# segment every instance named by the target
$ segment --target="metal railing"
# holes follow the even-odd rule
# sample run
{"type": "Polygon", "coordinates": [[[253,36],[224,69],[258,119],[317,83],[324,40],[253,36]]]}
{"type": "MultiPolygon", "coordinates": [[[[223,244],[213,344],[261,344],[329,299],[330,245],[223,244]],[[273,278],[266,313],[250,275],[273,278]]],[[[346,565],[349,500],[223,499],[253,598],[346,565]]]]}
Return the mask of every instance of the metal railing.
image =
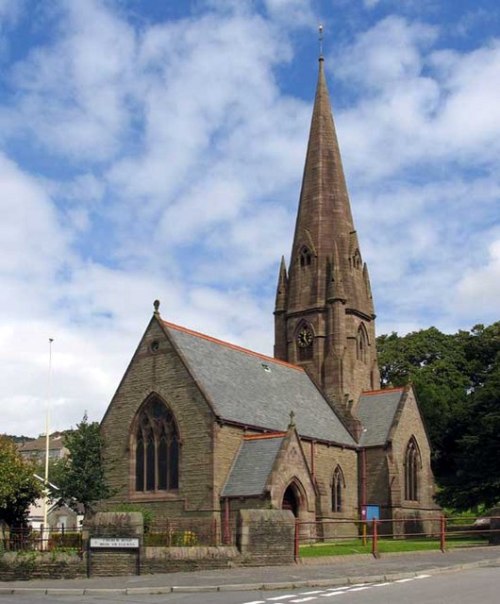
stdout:
{"type": "Polygon", "coordinates": [[[38,530],[31,527],[19,528],[11,528],[3,531],[0,535],[0,548],[4,551],[27,551],[31,550],[46,551],[72,551],[81,553],[83,548],[82,533],[81,528],[66,529],[64,526],[55,528],[51,527],[43,527],[43,524],[38,530]]]}
{"type": "Polygon", "coordinates": [[[453,547],[470,547],[480,545],[486,545],[491,542],[500,543],[500,517],[480,518],[446,517],[442,515],[423,516],[408,515],[390,519],[363,521],[356,519],[326,520],[306,522],[297,520],[295,534],[294,553],[296,561],[303,555],[313,555],[320,552],[303,551],[308,547],[315,548],[328,547],[328,555],[352,553],[371,553],[376,557],[385,552],[417,549],[438,549],[444,552],[453,547]],[[406,542],[398,546],[397,542],[406,542]]]}

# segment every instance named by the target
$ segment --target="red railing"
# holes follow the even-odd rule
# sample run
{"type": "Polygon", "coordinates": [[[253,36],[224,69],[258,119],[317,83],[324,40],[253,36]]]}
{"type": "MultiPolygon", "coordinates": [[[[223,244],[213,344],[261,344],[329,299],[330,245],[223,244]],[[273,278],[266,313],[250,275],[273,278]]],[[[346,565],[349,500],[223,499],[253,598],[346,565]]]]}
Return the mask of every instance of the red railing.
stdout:
{"type": "Polygon", "coordinates": [[[445,517],[444,515],[412,516],[389,519],[362,521],[355,519],[328,520],[306,522],[297,520],[295,532],[294,549],[295,560],[299,559],[301,546],[309,545],[313,547],[330,544],[337,547],[338,553],[357,552],[361,553],[370,551],[377,558],[381,552],[391,550],[390,542],[396,540],[413,540],[416,544],[415,549],[419,549],[419,543],[427,541],[430,547],[434,546],[443,552],[452,547],[463,547],[500,542],[500,520],[500,516],[487,519],[455,517],[445,517]]]}

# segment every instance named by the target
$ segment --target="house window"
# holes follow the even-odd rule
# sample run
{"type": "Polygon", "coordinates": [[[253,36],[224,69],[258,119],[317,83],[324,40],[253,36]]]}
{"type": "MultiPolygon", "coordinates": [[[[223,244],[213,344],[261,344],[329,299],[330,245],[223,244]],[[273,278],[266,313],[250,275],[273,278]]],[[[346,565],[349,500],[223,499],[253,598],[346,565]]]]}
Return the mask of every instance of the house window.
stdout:
{"type": "Polygon", "coordinates": [[[405,500],[417,501],[419,496],[418,489],[418,480],[419,470],[421,466],[421,460],[418,446],[414,437],[412,437],[409,442],[406,451],[404,467],[405,471],[405,500]]]}
{"type": "Polygon", "coordinates": [[[343,500],[343,494],[345,487],[345,482],[343,473],[341,467],[337,466],[333,474],[332,487],[332,512],[342,512],[344,503],[343,500]]]}
{"type": "Polygon", "coordinates": [[[172,413],[162,401],[156,398],[151,398],[142,406],[137,420],[135,438],[135,491],[166,491],[178,488],[179,462],[179,440],[178,433],[172,413]]]}

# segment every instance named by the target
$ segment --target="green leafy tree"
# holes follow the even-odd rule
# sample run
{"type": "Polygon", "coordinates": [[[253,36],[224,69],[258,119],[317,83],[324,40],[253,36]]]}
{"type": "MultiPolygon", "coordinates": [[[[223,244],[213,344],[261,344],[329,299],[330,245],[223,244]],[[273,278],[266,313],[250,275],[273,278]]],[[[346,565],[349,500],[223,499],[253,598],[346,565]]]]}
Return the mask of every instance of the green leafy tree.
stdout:
{"type": "Polygon", "coordinates": [[[382,386],[401,386],[411,382],[415,389],[433,448],[435,462],[447,465],[445,442],[448,436],[448,429],[459,421],[467,404],[467,395],[471,385],[466,354],[463,343],[454,336],[442,333],[432,326],[429,329],[411,333],[401,337],[394,333],[389,336],[382,336],[377,339],[382,386]]]}
{"type": "Polygon", "coordinates": [[[439,503],[458,509],[467,509],[480,505],[490,507],[500,502],[500,353],[496,362],[488,374],[483,385],[472,394],[472,403],[469,408],[468,421],[464,423],[464,428],[455,445],[456,461],[453,472],[444,477],[442,490],[439,495],[439,503]]]}
{"type": "Polygon", "coordinates": [[[4,521],[9,525],[15,527],[25,526],[29,507],[37,498],[41,496],[42,490],[40,483],[34,477],[32,464],[23,460],[17,450],[15,443],[10,439],[4,436],[0,436],[0,520],[4,521]]]}
{"type": "MultiPolygon", "coordinates": [[[[500,349],[500,321],[490,326],[476,325],[471,331],[460,331],[455,334],[444,334],[433,327],[400,337],[397,333],[382,336],[377,339],[382,386],[400,386],[412,382],[423,414],[431,442],[433,468],[441,490],[441,501],[453,507],[466,507],[491,501],[490,491],[494,493],[494,488],[478,489],[482,470],[475,477],[470,473],[474,465],[471,460],[479,459],[474,449],[482,447],[481,442],[490,443],[498,448],[500,442],[492,443],[488,429],[495,417],[491,409],[487,410],[487,399],[494,406],[493,388],[500,349]]],[[[497,471],[490,463],[489,468],[491,472],[497,471]]],[[[494,484],[496,479],[493,473],[491,477],[494,484]]]]}
{"type": "Polygon", "coordinates": [[[85,514],[92,513],[97,502],[108,498],[112,494],[105,477],[101,454],[102,448],[102,441],[98,422],[89,423],[86,413],[75,429],[67,432],[64,437],[64,445],[69,451],[68,457],[59,466],[57,470],[58,490],[53,495],[63,501],[77,511],[80,504],[84,508],[85,514]]]}

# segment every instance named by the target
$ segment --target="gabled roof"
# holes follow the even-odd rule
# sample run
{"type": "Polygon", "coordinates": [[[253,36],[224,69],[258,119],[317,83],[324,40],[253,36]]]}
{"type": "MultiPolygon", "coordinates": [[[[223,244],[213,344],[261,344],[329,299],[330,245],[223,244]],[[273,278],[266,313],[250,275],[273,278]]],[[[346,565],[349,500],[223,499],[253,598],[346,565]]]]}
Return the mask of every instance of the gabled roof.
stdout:
{"type": "Polygon", "coordinates": [[[384,445],[387,441],[393,422],[404,392],[404,388],[389,389],[365,392],[361,395],[356,411],[356,415],[361,421],[365,429],[359,443],[362,446],[369,446],[384,445]]]}
{"type": "Polygon", "coordinates": [[[304,437],[355,447],[356,443],[328,403],[302,368],[209,337],[163,321],[163,326],[177,348],[191,374],[196,380],[218,417],[227,421],[273,431],[286,431],[290,418],[290,412],[294,411],[298,434],[304,437]]]}
{"type": "Polygon", "coordinates": [[[221,494],[222,497],[237,497],[259,496],[263,494],[268,479],[271,472],[277,455],[283,443],[285,436],[281,434],[269,438],[245,439],[241,446],[226,483],[221,494]]]}

